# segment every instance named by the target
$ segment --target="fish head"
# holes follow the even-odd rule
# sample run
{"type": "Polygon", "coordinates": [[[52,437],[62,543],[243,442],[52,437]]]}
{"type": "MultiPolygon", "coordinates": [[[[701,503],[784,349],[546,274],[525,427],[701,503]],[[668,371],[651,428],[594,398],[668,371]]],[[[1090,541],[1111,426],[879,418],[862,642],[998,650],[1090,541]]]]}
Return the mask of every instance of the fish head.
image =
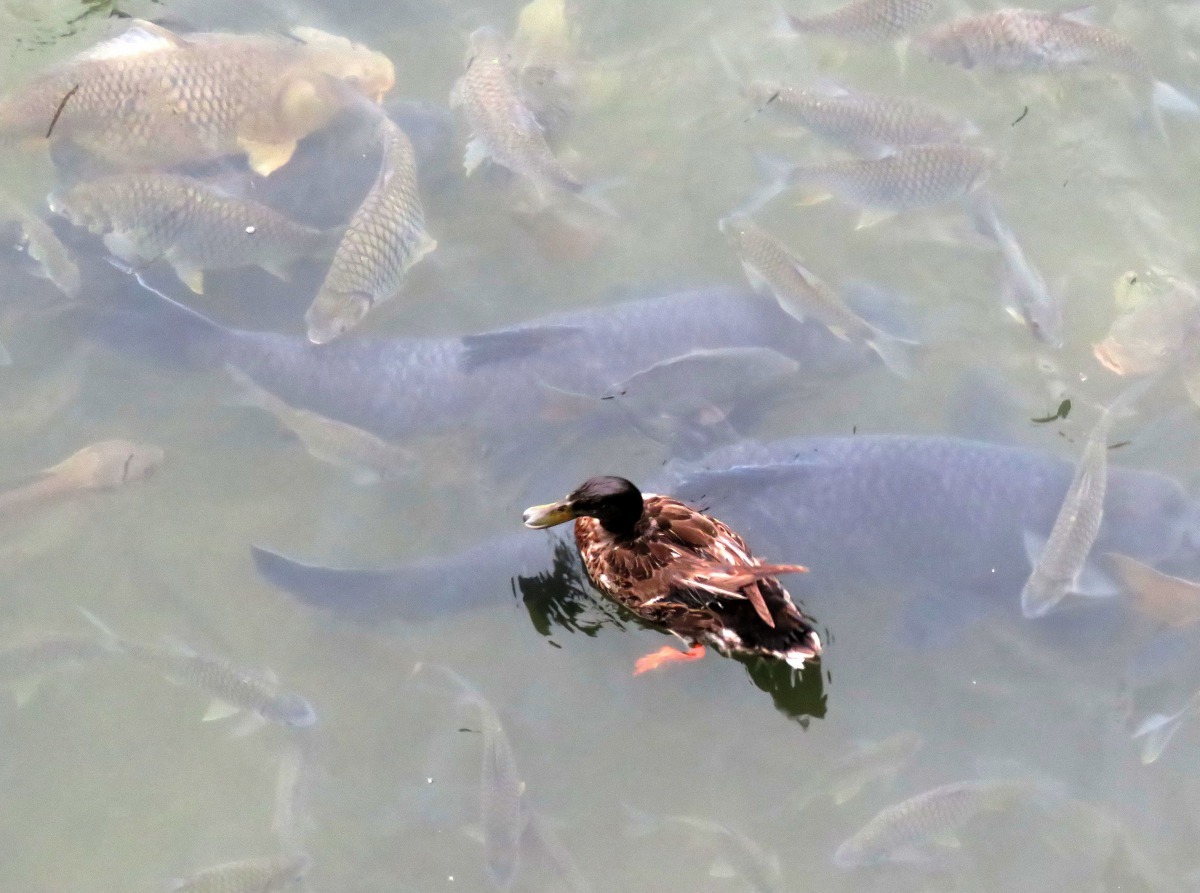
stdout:
{"type": "Polygon", "coordinates": [[[483,26],[472,32],[468,39],[469,49],[467,63],[468,68],[477,57],[486,57],[494,60],[507,61],[509,54],[504,38],[496,29],[489,26],[483,26]]]}
{"type": "Polygon", "coordinates": [[[305,728],[313,726],[317,721],[317,715],[311,704],[301,696],[289,693],[277,695],[264,710],[264,716],[270,720],[292,728],[305,728]]]}
{"type": "Polygon", "coordinates": [[[346,38],[309,27],[296,27],[291,33],[305,44],[305,64],[314,70],[346,85],[378,103],[395,85],[395,70],[392,61],[385,55],[346,38]]]}
{"type": "Polygon", "coordinates": [[[78,487],[88,489],[111,489],[127,482],[139,480],[149,477],[163,460],[165,454],[161,448],[150,444],[141,444],[123,440],[106,440],[88,445],[63,461],[45,471],[46,475],[68,478],[78,487]]]}
{"type": "Polygon", "coordinates": [[[719,230],[725,237],[727,241],[736,251],[740,251],[745,244],[750,235],[753,223],[748,216],[740,213],[735,213],[719,219],[718,226],[719,230]]]}
{"type": "Polygon", "coordinates": [[[305,314],[309,341],[315,344],[325,344],[337,338],[358,324],[366,315],[374,304],[374,298],[370,293],[359,291],[344,291],[336,289],[322,289],[305,314]]]}

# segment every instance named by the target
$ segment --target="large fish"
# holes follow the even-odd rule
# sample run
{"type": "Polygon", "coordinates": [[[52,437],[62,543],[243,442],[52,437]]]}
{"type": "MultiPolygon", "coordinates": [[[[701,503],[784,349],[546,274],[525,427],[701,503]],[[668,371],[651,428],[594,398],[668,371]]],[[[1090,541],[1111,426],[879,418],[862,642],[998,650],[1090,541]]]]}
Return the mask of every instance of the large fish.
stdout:
{"type": "Polygon", "coordinates": [[[470,39],[471,54],[466,71],[456,84],[451,95],[451,105],[462,110],[472,130],[472,138],[467,147],[464,164],[469,175],[485,158],[527,179],[533,186],[542,202],[547,203],[556,191],[577,194],[583,192],[584,184],[566,169],[554,155],[546,140],[542,127],[521,92],[511,67],[508,50],[501,35],[493,29],[484,27],[473,32],[470,39]]]}
{"type": "MultiPolygon", "coordinates": [[[[1071,481],[1074,467],[1069,460],[1044,451],[953,438],[895,435],[799,438],[764,443],[744,442],[715,451],[702,463],[675,463],[652,487],[711,510],[768,551],[804,550],[809,606],[822,599],[821,613],[837,623],[833,593],[878,588],[887,593],[906,592],[937,599],[937,617],[931,622],[919,612],[909,633],[933,641],[997,605],[1013,605],[1030,569],[1024,542],[1026,531],[1047,536],[1071,481]]],[[[396,570],[346,571],[300,564],[259,549],[255,553],[259,571],[306,602],[364,617],[399,616],[418,620],[491,602],[497,586],[508,587],[511,577],[534,578],[575,561],[569,545],[550,536],[540,547],[517,535],[486,541],[458,555],[432,557],[396,570]],[[430,592],[443,593],[445,602],[431,603],[430,592]]],[[[1150,565],[1186,574],[1200,567],[1200,510],[1176,481],[1153,473],[1116,467],[1110,469],[1098,549],[1126,554],[1150,565]]]]}
{"type": "Polygon", "coordinates": [[[335,234],[297,224],[266,205],[228,195],[194,178],[167,173],[141,172],[100,177],[48,196],[50,210],[101,236],[107,248],[118,257],[132,264],[147,264],[161,259],[169,264],[194,293],[203,293],[205,271],[257,266],[285,279],[289,265],[300,259],[330,253],[335,234]]]}
{"type": "Polygon", "coordinates": [[[389,59],[347,39],[307,27],[295,27],[289,35],[239,35],[220,32],[178,35],[149,22],[133,20],[122,33],[34,77],[0,101],[0,136],[68,140],[117,167],[148,167],[208,160],[231,155],[246,155],[252,168],[264,176],[287,162],[299,139],[326,125],[356,95],[378,99],[394,85],[394,69],[389,59]]]}
{"type": "Polygon", "coordinates": [[[793,31],[824,35],[865,43],[879,43],[899,39],[926,21],[937,5],[937,0],[853,0],[846,4],[829,12],[799,16],[786,13],[785,22],[793,31]]]}
{"type": "MultiPolygon", "coordinates": [[[[492,433],[490,439],[545,445],[543,435],[581,421],[575,406],[562,407],[563,394],[586,395],[602,406],[613,386],[661,362],[699,350],[764,346],[798,362],[798,374],[809,379],[843,374],[866,365],[861,352],[831,336],[822,326],[800,323],[781,310],[773,300],[737,290],[719,288],[693,291],[550,316],[520,326],[463,337],[393,339],[361,337],[314,346],[305,339],[274,333],[224,329],[163,297],[141,291],[125,296],[137,306],[112,315],[105,309],[99,323],[107,337],[164,351],[166,356],[234,367],[294,408],[308,410],[390,440],[474,431],[492,433]]],[[[737,429],[763,408],[749,405],[728,420],[737,429]]],[[[604,414],[603,431],[611,432],[611,414],[604,414]]]]}
{"type": "Polygon", "coordinates": [[[774,237],[746,215],[736,214],[719,221],[719,228],[736,254],[752,286],[774,296],[784,310],[799,320],[811,317],[825,325],[838,337],[872,349],[894,373],[905,377],[912,373],[906,343],[876,328],[851,310],[837,292],[822,281],[774,237]]]}
{"type": "Polygon", "coordinates": [[[1114,30],[1097,26],[1086,20],[1090,8],[1066,12],[1051,12],[1017,8],[1009,8],[959,19],[942,24],[921,35],[916,41],[932,59],[969,69],[980,68],[995,70],[1031,72],[1056,71],[1077,67],[1091,67],[1126,75],[1136,87],[1146,91],[1157,106],[1193,115],[1200,114],[1200,106],[1173,87],[1155,79],[1146,58],[1124,37],[1114,30]]]}
{"type": "Polygon", "coordinates": [[[978,128],[969,121],[952,116],[916,98],[860,91],[834,85],[795,87],[771,81],[754,81],[742,89],[744,94],[765,109],[769,108],[800,124],[826,141],[861,155],[877,157],[898,146],[954,142],[978,134],[978,128]]]}
{"type": "Polygon", "coordinates": [[[325,280],[305,315],[309,340],[316,344],[327,343],[359,323],[373,306],[391,298],[398,292],[408,270],[438,245],[425,229],[423,208],[418,191],[416,164],[413,147],[403,130],[384,116],[376,131],[382,150],[379,174],[350,221],[338,245],[325,280]]]}

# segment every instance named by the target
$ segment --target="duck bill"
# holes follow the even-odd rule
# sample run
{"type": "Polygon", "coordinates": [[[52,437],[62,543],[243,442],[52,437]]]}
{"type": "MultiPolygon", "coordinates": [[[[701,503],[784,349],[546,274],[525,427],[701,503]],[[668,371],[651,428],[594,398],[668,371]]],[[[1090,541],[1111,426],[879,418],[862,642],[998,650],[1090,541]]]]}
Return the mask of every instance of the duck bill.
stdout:
{"type": "Polygon", "coordinates": [[[566,502],[560,502],[530,507],[524,511],[523,518],[525,526],[532,529],[539,529],[552,527],[572,520],[576,517],[566,502]]]}

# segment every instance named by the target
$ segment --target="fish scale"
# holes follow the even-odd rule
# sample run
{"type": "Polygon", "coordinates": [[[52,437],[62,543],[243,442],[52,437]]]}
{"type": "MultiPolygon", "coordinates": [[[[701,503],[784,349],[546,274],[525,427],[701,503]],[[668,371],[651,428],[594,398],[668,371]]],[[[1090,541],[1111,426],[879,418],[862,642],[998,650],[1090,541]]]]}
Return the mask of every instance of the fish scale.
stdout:
{"type": "Polygon", "coordinates": [[[378,132],[383,148],[380,173],[347,227],[320,290],[306,314],[309,340],[318,344],[326,343],[357,324],[373,306],[389,299],[398,292],[409,269],[422,258],[436,248],[437,242],[425,231],[424,212],[418,191],[415,154],[411,143],[402,129],[386,118],[380,122],[378,132]]]}
{"type": "Polygon", "coordinates": [[[937,0],[856,0],[830,12],[808,16],[787,15],[787,23],[796,31],[832,36],[867,43],[892,41],[903,36],[931,16],[937,0]]]}

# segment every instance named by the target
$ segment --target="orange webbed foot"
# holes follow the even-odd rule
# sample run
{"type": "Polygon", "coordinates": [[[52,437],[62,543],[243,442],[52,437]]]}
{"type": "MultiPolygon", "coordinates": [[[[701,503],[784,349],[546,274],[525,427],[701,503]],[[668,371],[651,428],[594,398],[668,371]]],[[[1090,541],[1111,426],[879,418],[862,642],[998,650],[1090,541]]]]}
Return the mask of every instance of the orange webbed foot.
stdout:
{"type": "Polygon", "coordinates": [[[686,652],[682,652],[670,646],[664,646],[657,651],[639,658],[635,663],[634,675],[640,675],[648,671],[653,670],[670,663],[695,661],[704,657],[706,648],[701,644],[693,644],[686,652]]]}

